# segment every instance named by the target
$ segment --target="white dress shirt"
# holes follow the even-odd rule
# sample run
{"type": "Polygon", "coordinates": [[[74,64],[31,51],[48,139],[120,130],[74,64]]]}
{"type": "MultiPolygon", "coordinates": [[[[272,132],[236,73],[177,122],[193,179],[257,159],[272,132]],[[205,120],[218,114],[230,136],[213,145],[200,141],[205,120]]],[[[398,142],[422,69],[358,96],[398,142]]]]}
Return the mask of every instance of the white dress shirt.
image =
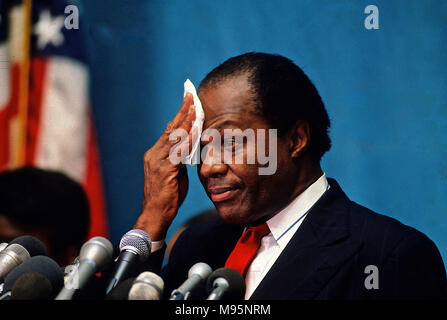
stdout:
{"type": "Polygon", "coordinates": [[[300,194],[286,207],[266,222],[271,232],[262,238],[260,247],[256,255],[248,269],[246,275],[246,288],[245,299],[248,300],[262,280],[296,232],[306,216],[308,211],[329,188],[325,173],[321,177],[300,194]]]}

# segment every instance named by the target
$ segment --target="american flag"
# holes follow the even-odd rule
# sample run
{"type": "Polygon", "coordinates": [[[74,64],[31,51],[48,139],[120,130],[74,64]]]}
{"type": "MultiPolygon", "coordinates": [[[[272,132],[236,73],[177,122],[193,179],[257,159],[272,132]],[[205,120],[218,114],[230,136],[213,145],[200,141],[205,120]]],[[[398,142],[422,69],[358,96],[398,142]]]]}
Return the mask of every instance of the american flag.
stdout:
{"type": "Polygon", "coordinates": [[[107,236],[107,225],[100,164],[89,98],[89,71],[85,55],[81,30],[66,28],[65,21],[69,14],[64,12],[69,3],[62,0],[0,0],[0,171],[28,166],[61,171],[83,185],[89,198],[91,210],[91,222],[89,236],[107,236]]]}

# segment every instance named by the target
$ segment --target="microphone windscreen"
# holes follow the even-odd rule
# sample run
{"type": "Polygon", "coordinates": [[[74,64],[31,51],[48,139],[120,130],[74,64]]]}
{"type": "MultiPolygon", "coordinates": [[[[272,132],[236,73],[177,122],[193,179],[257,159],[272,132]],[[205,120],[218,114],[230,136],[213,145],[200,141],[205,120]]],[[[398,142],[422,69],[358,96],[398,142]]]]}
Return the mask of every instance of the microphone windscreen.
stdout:
{"type": "Polygon", "coordinates": [[[134,229],[129,231],[121,238],[120,243],[120,251],[127,250],[135,251],[134,252],[139,255],[141,261],[145,261],[151,253],[151,249],[152,243],[149,235],[145,231],[138,229],[134,229]]]}
{"type": "Polygon", "coordinates": [[[150,272],[143,272],[136,278],[133,285],[129,291],[128,300],[159,300],[163,294],[164,287],[164,283],[161,277],[154,273],[150,272]]]}
{"type": "Polygon", "coordinates": [[[46,250],[44,245],[40,240],[35,237],[31,236],[22,236],[15,238],[11,243],[10,241],[9,245],[14,244],[18,244],[22,246],[27,250],[31,257],[40,255],[45,256],[46,254],[46,250]]]}
{"type": "Polygon", "coordinates": [[[244,279],[239,272],[233,269],[229,268],[219,268],[212,273],[209,277],[207,281],[207,288],[208,292],[212,292],[214,281],[218,278],[224,278],[228,282],[229,286],[228,290],[224,293],[224,298],[230,300],[240,300],[244,298],[246,288],[244,279]]]}
{"type": "Polygon", "coordinates": [[[32,257],[15,268],[9,273],[5,279],[4,286],[4,292],[11,291],[11,290],[18,278],[24,274],[32,272],[36,272],[41,274],[49,280],[51,284],[54,296],[61,290],[64,284],[64,278],[62,270],[56,262],[50,258],[46,256],[35,256],[32,257]]]}
{"type": "Polygon", "coordinates": [[[194,264],[190,269],[188,273],[188,277],[192,277],[194,275],[198,275],[201,279],[206,280],[208,276],[212,273],[212,269],[211,268],[208,264],[201,262],[194,264]]]}
{"type": "Polygon", "coordinates": [[[45,276],[40,273],[36,272],[30,272],[22,275],[16,280],[11,290],[11,300],[49,300],[53,298],[53,289],[50,281],[45,276]]]}
{"type": "Polygon", "coordinates": [[[105,300],[128,300],[128,295],[131,288],[134,282],[135,278],[136,277],[132,277],[125,280],[121,282],[115,287],[106,295],[105,300]]]}

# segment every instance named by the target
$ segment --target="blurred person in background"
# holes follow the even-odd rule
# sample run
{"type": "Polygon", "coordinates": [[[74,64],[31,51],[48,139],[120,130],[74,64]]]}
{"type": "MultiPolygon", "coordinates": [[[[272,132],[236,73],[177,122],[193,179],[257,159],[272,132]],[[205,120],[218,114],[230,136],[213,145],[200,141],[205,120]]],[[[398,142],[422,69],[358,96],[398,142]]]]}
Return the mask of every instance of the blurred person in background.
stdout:
{"type": "Polygon", "coordinates": [[[184,231],[190,227],[200,222],[209,222],[216,221],[220,219],[218,213],[214,208],[211,208],[200,212],[194,215],[190,218],[183,224],[181,225],[171,238],[167,245],[166,252],[166,260],[168,260],[173,247],[178,239],[182,233],[184,231]]]}
{"type": "Polygon", "coordinates": [[[0,242],[11,242],[14,238],[25,235],[34,236],[43,242],[47,250],[47,255],[53,259],[61,266],[65,266],[71,264],[77,255],[81,246],[86,240],[89,227],[89,203],[85,191],[81,185],[61,172],[25,167],[0,173],[0,242]]]}

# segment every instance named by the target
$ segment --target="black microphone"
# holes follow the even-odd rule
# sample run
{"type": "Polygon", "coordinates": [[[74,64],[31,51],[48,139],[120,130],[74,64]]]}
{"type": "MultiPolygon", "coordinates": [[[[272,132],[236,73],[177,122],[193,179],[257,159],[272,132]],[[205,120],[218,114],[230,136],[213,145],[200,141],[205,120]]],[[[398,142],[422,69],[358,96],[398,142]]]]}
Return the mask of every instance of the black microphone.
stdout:
{"type": "Polygon", "coordinates": [[[53,293],[54,291],[50,281],[48,278],[39,273],[35,272],[30,272],[22,275],[17,279],[13,286],[11,290],[11,295],[10,300],[49,300],[54,297],[53,293]]]}
{"type": "Polygon", "coordinates": [[[45,246],[44,245],[40,240],[35,237],[27,235],[23,236],[21,236],[16,238],[12,241],[10,242],[8,246],[10,246],[13,244],[18,244],[25,248],[27,250],[31,257],[40,255],[45,256],[47,255],[45,246]]]}
{"type": "MultiPolygon", "coordinates": [[[[12,289],[20,277],[26,274],[35,273],[41,274],[43,276],[50,282],[52,290],[51,293],[51,297],[53,297],[57,294],[64,284],[63,279],[63,273],[59,266],[55,261],[50,258],[46,256],[34,256],[29,259],[21,264],[9,273],[5,279],[4,288],[4,292],[11,295],[12,300],[12,289]]],[[[24,289],[25,284],[30,291],[34,290],[31,284],[27,284],[23,278],[20,284],[17,285],[24,289]]],[[[35,279],[34,275],[31,279],[35,279]]]]}
{"type": "Polygon", "coordinates": [[[122,281],[115,287],[105,296],[105,300],[128,300],[129,291],[133,285],[134,281],[137,278],[133,277],[132,277],[122,281]]]}
{"type": "Polygon", "coordinates": [[[178,288],[173,291],[169,300],[187,300],[190,295],[192,290],[196,288],[197,286],[208,278],[212,272],[211,267],[205,263],[200,262],[193,265],[190,269],[188,273],[188,279],[178,288]]]}
{"type": "Polygon", "coordinates": [[[55,299],[58,300],[71,300],[76,291],[86,286],[88,282],[94,275],[96,273],[102,270],[108,263],[112,261],[113,247],[109,240],[103,237],[94,237],[86,242],[81,248],[79,256],[79,266],[66,282],[64,286],[55,299]]]}
{"type": "Polygon", "coordinates": [[[207,299],[208,300],[220,300],[224,299],[231,300],[240,300],[244,297],[246,288],[245,285],[245,281],[241,274],[235,270],[230,268],[219,268],[212,273],[209,277],[207,283],[208,292],[211,292],[207,299]]]}
{"type": "Polygon", "coordinates": [[[138,266],[147,259],[151,252],[151,240],[149,236],[145,231],[138,229],[133,229],[126,233],[122,238],[120,242],[120,254],[112,272],[112,276],[107,286],[106,293],[107,294],[122,280],[135,276],[138,271],[138,266]]]}

